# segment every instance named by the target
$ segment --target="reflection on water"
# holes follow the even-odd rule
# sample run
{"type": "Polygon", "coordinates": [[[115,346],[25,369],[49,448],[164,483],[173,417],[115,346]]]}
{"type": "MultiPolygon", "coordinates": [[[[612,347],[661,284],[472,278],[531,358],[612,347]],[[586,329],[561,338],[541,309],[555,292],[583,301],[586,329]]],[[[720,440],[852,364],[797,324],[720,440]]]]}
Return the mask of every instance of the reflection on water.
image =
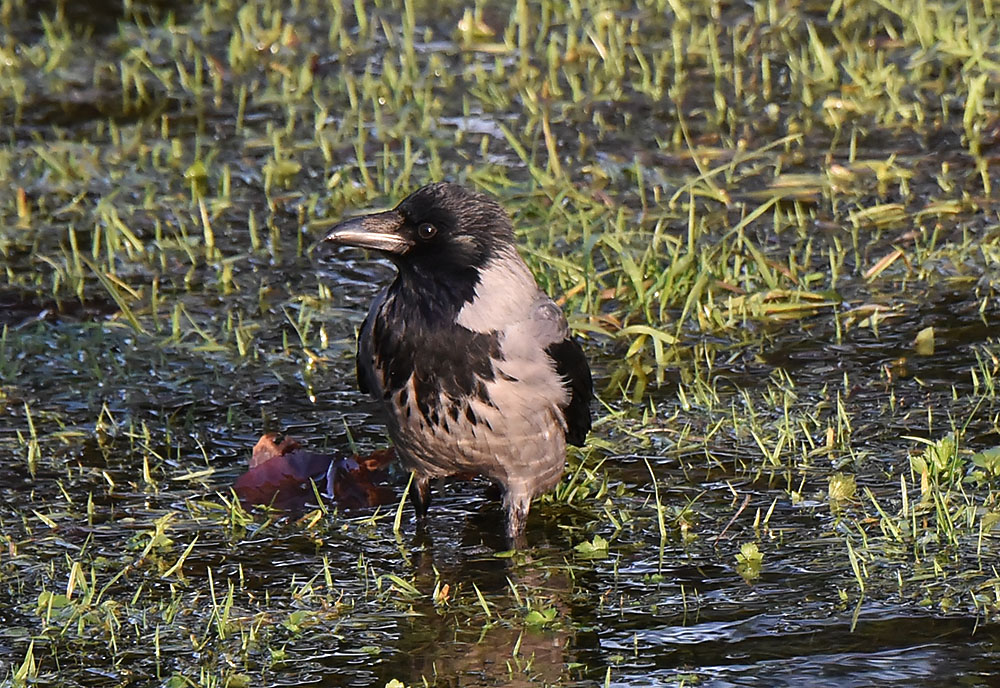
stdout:
{"type": "MultiPolygon", "coordinates": [[[[407,510],[400,540],[391,533],[391,510],[327,515],[317,528],[285,519],[265,525],[261,515],[226,539],[211,519],[170,532],[177,541],[200,537],[184,564],[183,597],[195,605],[209,579],[235,582],[244,619],[268,619],[268,637],[281,638],[286,656],[269,670],[275,685],[376,685],[389,680],[447,686],[609,685],[815,686],[928,685],[964,675],[972,685],[997,662],[997,627],[967,614],[933,612],[935,604],[919,606],[919,575],[898,564],[906,585],[859,601],[837,531],[843,527],[822,496],[826,472],[793,486],[803,498],[792,501],[786,479],[742,472],[738,439],[705,462],[697,453],[657,455],[656,446],[669,447],[670,434],[647,453],[667,505],[691,504],[696,539],[684,542],[674,531],[663,545],[649,516],[614,533],[607,557],[577,558],[573,546],[592,537],[593,513],[544,500],[532,511],[528,529],[531,551],[508,559],[494,555],[504,547],[503,518],[494,489],[480,481],[439,484],[427,529],[417,533],[407,510]],[[760,578],[750,586],[737,574],[734,557],[740,543],[757,538],[749,515],[769,509],[775,529],[760,542],[765,562],[760,578]],[[749,497],[747,513],[717,539],[736,509],[732,488],[749,497]],[[394,591],[386,573],[412,583],[418,596],[394,591]],[[288,621],[296,607],[309,612],[300,625],[288,621]],[[527,623],[531,609],[549,615],[543,623],[527,623]],[[439,600],[432,596],[446,585],[449,593],[439,600]]],[[[339,381],[312,401],[302,393],[296,362],[274,355],[263,368],[168,356],[153,360],[133,348],[129,332],[67,321],[39,322],[20,336],[27,352],[70,337],[91,340],[89,365],[69,366],[64,359],[39,358],[34,376],[16,381],[22,395],[51,390],[49,402],[84,426],[95,421],[95,409],[107,408],[101,431],[63,449],[70,471],[63,475],[43,461],[33,479],[22,462],[0,467],[5,524],[13,524],[12,514],[62,504],[61,489],[92,508],[57,530],[20,531],[21,551],[34,550],[55,561],[86,546],[113,558],[142,549],[154,520],[226,488],[244,467],[260,423],[245,395],[274,407],[273,417],[298,423],[296,434],[321,446],[345,446],[344,426],[328,419],[349,416],[353,438],[369,448],[385,443],[379,420],[351,389],[350,320],[329,324],[343,338],[345,355],[329,362],[328,379],[339,381]],[[146,444],[133,419],[173,419],[196,428],[213,472],[205,480],[175,480],[204,464],[197,441],[146,444]],[[143,453],[163,457],[154,487],[136,480],[143,453]],[[240,409],[227,424],[212,424],[225,407],[240,409]]],[[[931,321],[940,334],[934,361],[914,361],[914,375],[896,381],[896,397],[928,406],[945,403],[953,388],[968,389],[973,347],[992,330],[947,319],[961,305],[933,300],[900,318],[899,335],[878,337],[858,329],[835,344],[823,333],[778,336],[750,367],[739,358],[714,373],[732,383],[719,392],[741,400],[740,391],[766,386],[772,369],[780,365],[796,380],[803,404],[823,402],[816,390],[848,371],[856,384],[848,403],[874,409],[871,419],[854,431],[859,446],[891,448],[903,435],[925,427],[925,414],[885,413],[881,364],[909,354],[912,330],[931,321]]],[[[648,514],[653,496],[645,463],[637,456],[622,455],[605,463],[615,509],[648,514]]],[[[883,455],[857,469],[858,483],[882,495],[899,484],[881,479],[883,455]]],[[[35,623],[24,609],[6,614],[13,634],[35,623]]],[[[974,419],[969,427],[990,441],[988,424],[974,419]]],[[[594,368],[603,380],[613,362],[597,359],[594,368]]],[[[669,385],[656,403],[672,404],[669,385]]],[[[163,651],[181,646],[165,639],[163,651]]]]}

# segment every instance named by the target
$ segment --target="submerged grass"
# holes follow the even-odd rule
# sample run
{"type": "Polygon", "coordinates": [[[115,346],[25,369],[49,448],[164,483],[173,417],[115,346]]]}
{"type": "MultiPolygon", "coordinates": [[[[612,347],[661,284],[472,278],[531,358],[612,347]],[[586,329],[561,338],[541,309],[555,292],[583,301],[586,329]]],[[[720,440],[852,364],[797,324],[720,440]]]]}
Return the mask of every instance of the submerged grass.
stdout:
{"type": "Polygon", "coordinates": [[[903,618],[924,607],[939,630],[951,618],[991,628],[1000,607],[997,555],[1000,344],[995,337],[1000,269],[998,10],[990,4],[931,2],[802,4],[513,2],[508,5],[211,0],[178,10],[158,2],[76,3],[0,0],[0,183],[12,193],[0,194],[0,406],[7,421],[0,431],[0,586],[4,684],[84,685],[94,672],[124,683],[139,675],[169,686],[357,681],[420,684],[688,683],[721,677],[738,654],[750,676],[770,658],[812,653],[773,619],[824,619],[832,653],[842,624],[887,653],[928,637],[903,618]],[[439,529],[425,542],[387,511],[347,518],[318,510],[295,520],[246,514],[226,491],[259,433],[283,428],[321,447],[378,446],[384,435],[351,383],[353,331],[386,265],[319,259],[314,243],[344,211],[392,202],[422,182],[451,178],[496,194],[510,210],[542,286],[560,298],[597,364],[603,407],[589,443],[534,518],[534,550],[495,557],[497,511],[464,488],[446,489],[439,529]],[[721,637],[713,623],[738,619],[755,630],[743,639],[721,637]]]}

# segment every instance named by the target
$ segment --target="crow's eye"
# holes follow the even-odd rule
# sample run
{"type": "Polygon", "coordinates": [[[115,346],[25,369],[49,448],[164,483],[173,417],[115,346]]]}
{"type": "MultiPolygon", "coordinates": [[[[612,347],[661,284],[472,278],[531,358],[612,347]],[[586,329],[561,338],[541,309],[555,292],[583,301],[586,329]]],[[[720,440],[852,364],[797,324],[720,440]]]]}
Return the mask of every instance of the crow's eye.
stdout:
{"type": "Polygon", "coordinates": [[[429,223],[421,223],[417,229],[417,233],[420,239],[424,240],[428,240],[434,237],[437,232],[437,228],[433,225],[429,223]]]}

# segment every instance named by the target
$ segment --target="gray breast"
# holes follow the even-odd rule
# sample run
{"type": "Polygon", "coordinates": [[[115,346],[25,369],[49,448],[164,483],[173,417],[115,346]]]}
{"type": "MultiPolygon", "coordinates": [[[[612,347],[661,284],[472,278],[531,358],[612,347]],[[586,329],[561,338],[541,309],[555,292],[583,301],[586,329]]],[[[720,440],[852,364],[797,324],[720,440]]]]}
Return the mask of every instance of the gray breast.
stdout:
{"type": "Polygon", "coordinates": [[[491,360],[492,375],[477,379],[475,394],[451,396],[440,387],[435,405],[441,411],[430,418],[420,408],[415,380],[412,376],[401,389],[384,400],[390,433],[405,465],[422,475],[434,477],[463,473],[482,474],[501,483],[511,492],[531,496],[548,489],[560,479],[565,458],[565,423],[562,410],[568,402],[568,393],[544,347],[552,341],[565,336],[565,320],[557,306],[546,297],[535,300],[529,312],[531,316],[508,326],[499,336],[499,355],[491,360]]]}

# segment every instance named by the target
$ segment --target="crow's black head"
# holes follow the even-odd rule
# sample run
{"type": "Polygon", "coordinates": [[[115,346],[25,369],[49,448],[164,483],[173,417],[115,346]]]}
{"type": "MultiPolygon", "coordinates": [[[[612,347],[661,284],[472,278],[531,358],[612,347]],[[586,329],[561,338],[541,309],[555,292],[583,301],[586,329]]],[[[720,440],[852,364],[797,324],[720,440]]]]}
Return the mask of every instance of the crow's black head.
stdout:
{"type": "Polygon", "coordinates": [[[479,270],[493,257],[514,245],[513,228],[508,214],[495,200],[486,195],[452,183],[442,182],[424,186],[411,194],[392,210],[350,219],[337,225],[326,237],[327,241],[379,251],[391,259],[399,268],[402,276],[445,277],[449,279],[478,281],[479,270]]]}

